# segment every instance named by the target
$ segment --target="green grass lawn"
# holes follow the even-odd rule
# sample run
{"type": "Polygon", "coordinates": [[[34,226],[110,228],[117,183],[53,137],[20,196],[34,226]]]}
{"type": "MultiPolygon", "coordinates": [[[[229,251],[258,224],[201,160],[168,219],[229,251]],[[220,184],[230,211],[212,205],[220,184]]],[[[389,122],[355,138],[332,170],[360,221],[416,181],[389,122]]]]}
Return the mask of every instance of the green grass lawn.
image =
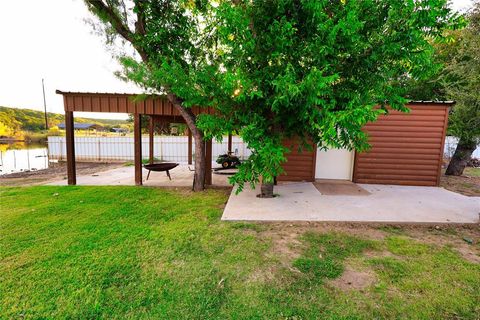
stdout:
{"type": "MultiPolygon", "coordinates": [[[[461,240],[462,231],[451,230],[443,232],[425,229],[426,240],[416,239],[402,228],[374,228],[361,231],[330,227],[291,227],[287,224],[271,224],[227,223],[220,221],[223,206],[227,199],[226,190],[213,190],[194,194],[187,191],[132,187],[20,187],[0,189],[0,319],[126,319],[367,319],[378,318],[431,319],[478,319],[480,312],[480,265],[478,261],[479,244],[468,245],[461,240]],[[349,289],[339,284],[353,269],[354,283],[356,272],[368,279],[358,288],[349,289]],[[284,237],[285,230],[295,230],[294,236],[284,237]],[[466,259],[464,250],[471,250],[472,258],[466,259]]],[[[468,233],[478,242],[478,229],[468,233]]]]}
{"type": "Polygon", "coordinates": [[[480,177],[480,168],[476,168],[468,167],[464,169],[464,175],[472,177],[480,177]]]}

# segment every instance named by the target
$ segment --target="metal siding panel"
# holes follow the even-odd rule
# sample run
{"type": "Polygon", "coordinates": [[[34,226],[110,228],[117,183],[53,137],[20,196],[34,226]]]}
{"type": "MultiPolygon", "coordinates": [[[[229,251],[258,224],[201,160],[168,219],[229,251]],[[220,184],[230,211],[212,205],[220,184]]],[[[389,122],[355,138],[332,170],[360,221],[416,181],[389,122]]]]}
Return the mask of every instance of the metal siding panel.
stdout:
{"type": "Polygon", "coordinates": [[[288,139],[290,140],[285,140],[283,144],[289,148],[291,148],[291,152],[286,155],[287,161],[282,166],[285,172],[276,179],[279,181],[313,181],[314,179],[315,157],[316,149],[308,150],[305,148],[299,153],[298,146],[298,141],[295,139],[288,139]]]}
{"type": "Polygon", "coordinates": [[[377,122],[367,124],[364,129],[369,135],[369,141],[372,147],[367,153],[356,153],[354,168],[354,181],[360,183],[391,184],[429,186],[438,185],[438,169],[441,165],[443,153],[443,144],[446,127],[446,117],[448,110],[446,105],[440,106],[419,106],[413,105],[411,112],[406,114],[397,112],[385,116],[381,116],[377,122]]]}
{"type": "Polygon", "coordinates": [[[100,103],[100,98],[97,96],[95,96],[90,99],[92,99],[91,104],[92,102],[92,110],[96,112],[102,112],[101,106],[100,103]]]}
{"type": "Polygon", "coordinates": [[[66,110],[71,111],[75,111],[75,109],[74,98],[71,96],[65,96],[66,110]]]}
{"type": "Polygon", "coordinates": [[[131,97],[127,97],[126,99],[127,113],[140,113],[137,110],[136,104],[135,103],[131,97]]]}
{"type": "Polygon", "coordinates": [[[145,113],[148,114],[155,114],[155,112],[153,102],[151,99],[145,101],[145,113]]]}
{"type": "Polygon", "coordinates": [[[83,104],[82,97],[83,96],[74,96],[73,99],[73,106],[75,111],[85,111],[83,104]]]}
{"type": "Polygon", "coordinates": [[[118,97],[109,97],[110,112],[119,112],[118,103],[118,97]]]}
{"type": "Polygon", "coordinates": [[[127,104],[126,97],[119,97],[118,100],[118,111],[122,113],[126,113],[127,111],[127,104]]]}
{"type": "MultiPolygon", "coordinates": [[[[115,112],[129,113],[152,114],[162,116],[172,116],[181,117],[181,115],[173,105],[164,96],[152,96],[142,101],[136,102],[131,99],[136,95],[129,94],[105,93],[57,92],[57,93],[62,94],[64,98],[64,108],[68,111],[83,111],[106,112],[117,113],[115,112]]],[[[193,108],[195,114],[204,113],[215,114],[214,108],[199,108],[198,106],[193,108]]]]}

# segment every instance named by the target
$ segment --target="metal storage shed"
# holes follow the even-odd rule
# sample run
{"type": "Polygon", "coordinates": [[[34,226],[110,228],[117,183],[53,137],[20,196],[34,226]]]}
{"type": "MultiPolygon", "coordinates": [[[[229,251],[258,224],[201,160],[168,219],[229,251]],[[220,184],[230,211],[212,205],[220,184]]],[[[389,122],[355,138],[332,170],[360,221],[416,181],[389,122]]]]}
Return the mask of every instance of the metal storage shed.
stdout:
{"type": "Polygon", "coordinates": [[[288,162],[284,165],[285,173],[278,180],[303,181],[313,181],[317,178],[340,179],[353,181],[359,183],[429,186],[439,186],[443,157],[443,151],[448,119],[449,108],[455,103],[452,101],[417,101],[407,104],[411,112],[407,113],[392,111],[385,115],[381,115],[375,122],[367,124],[364,129],[369,135],[370,150],[363,153],[337,149],[313,152],[305,151],[299,154],[294,147],[287,157],[288,162]]]}

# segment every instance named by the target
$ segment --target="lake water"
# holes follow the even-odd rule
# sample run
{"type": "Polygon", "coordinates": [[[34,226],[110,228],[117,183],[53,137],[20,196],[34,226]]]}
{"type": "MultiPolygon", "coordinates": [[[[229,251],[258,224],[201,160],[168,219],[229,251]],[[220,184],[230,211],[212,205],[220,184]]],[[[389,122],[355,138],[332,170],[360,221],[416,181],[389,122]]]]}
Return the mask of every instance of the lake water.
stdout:
{"type": "Polygon", "coordinates": [[[21,143],[5,144],[0,144],[0,175],[3,175],[18,172],[42,170],[48,168],[49,164],[48,155],[48,150],[46,145],[36,144],[27,144],[19,142],[21,143]]]}

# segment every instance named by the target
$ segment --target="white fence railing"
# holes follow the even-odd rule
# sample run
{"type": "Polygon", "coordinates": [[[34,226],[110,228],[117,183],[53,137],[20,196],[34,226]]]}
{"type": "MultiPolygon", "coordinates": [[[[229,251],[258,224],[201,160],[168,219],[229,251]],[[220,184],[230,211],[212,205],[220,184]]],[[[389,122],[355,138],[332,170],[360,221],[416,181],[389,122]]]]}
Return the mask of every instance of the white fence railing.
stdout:
{"type": "MultiPolygon", "coordinates": [[[[108,161],[116,160],[125,161],[133,160],[134,156],[134,141],[132,136],[112,137],[83,137],[75,137],[75,152],[77,160],[108,161]]],[[[188,148],[187,150],[188,138],[185,136],[154,136],[154,157],[162,161],[187,162],[188,158],[188,148]]],[[[53,159],[66,160],[66,148],[65,137],[48,137],[49,156],[53,159]]],[[[232,139],[232,149],[241,159],[245,159],[250,155],[250,151],[239,136],[234,136],[232,139]]],[[[445,141],[444,156],[449,159],[454,153],[458,140],[454,137],[447,136],[445,141]]],[[[226,135],[221,143],[213,141],[213,159],[227,151],[227,139],[226,135]]],[[[142,157],[148,158],[149,149],[148,136],[142,136],[142,157]]],[[[472,157],[476,158],[480,158],[480,147],[475,150],[472,157]]],[[[193,153],[195,144],[193,139],[193,153]]]]}
{"type": "MultiPolygon", "coordinates": [[[[452,157],[455,151],[456,147],[458,143],[458,138],[450,136],[447,136],[445,140],[444,153],[444,157],[448,158],[452,157]]],[[[472,154],[472,158],[480,158],[480,146],[477,146],[477,148],[472,154]]]]}
{"type": "MultiPolygon", "coordinates": [[[[106,161],[118,160],[121,161],[129,161],[134,159],[134,141],[132,136],[112,137],[83,137],[75,137],[75,156],[77,160],[106,161]]],[[[161,161],[188,162],[188,136],[154,136],[154,157],[161,161]]],[[[53,136],[48,138],[48,143],[49,155],[51,159],[66,160],[66,146],[65,137],[57,137],[53,136]]],[[[245,159],[250,155],[250,151],[243,142],[240,137],[234,136],[232,139],[232,149],[241,159],[245,159]]],[[[214,161],[221,154],[226,153],[228,148],[228,139],[226,135],[221,143],[213,141],[212,148],[212,156],[214,161]]],[[[149,141],[148,136],[142,136],[142,158],[148,158],[149,154],[149,141]]],[[[193,139],[193,154],[195,151],[195,143],[193,139]]]]}

